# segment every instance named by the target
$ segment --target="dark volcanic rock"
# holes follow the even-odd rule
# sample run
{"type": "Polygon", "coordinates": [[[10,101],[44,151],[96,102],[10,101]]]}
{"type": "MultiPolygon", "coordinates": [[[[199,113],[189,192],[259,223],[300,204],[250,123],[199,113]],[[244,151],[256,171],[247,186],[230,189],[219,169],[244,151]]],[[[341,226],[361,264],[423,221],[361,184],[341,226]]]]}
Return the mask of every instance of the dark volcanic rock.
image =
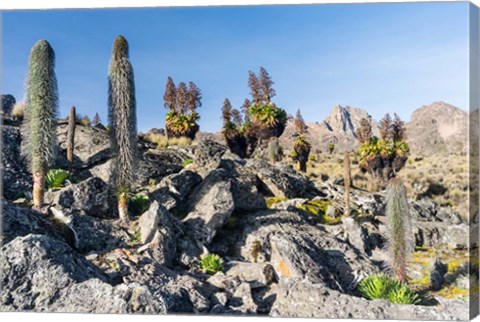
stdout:
{"type": "Polygon", "coordinates": [[[32,187],[32,178],[28,171],[26,160],[24,160],[21,154],[21,147],[22,137],[19,127],[2,125],[2,160],[3,182],[3,195],[8,200],[12,200],[27,194],[31,193],[32,187]]]}
{"type": "Polygon", "coordinates": [[[38,234],[47,235],[61,240],[65,239],[64,234],[59,226],[54,224],[51,220],[47,219],[44,215],[36,211],[12,205],[7,202],[2,202],[2,243],[5,244],[17,237],[25,236],[29,234],[38,234]]]}
{"type": "Polygon", "coordinates": [[[468,310],[465,309],[468,305],[466,300],[457,300],[451,301],[439,300],[438,305],[434,306],[402,305],[396,305],[383,300],[376,300],[370,301],[363,298],[347,295],[327,288],[321,284],[312,284],[303,280],[293,279],[289,279],[280,282],[276,300],[270,312],[270,316],[277,317],[287,317],[346,318],[351,319],[360,317],[366,319],[431,320],[468,320],[468,310]]]}
{"type": "Polygon", "coordinates": [[[193,164],[195,171],[199,173],[203,178],[211,171],[218,168],[222,157],[228,149],[226,146],[211,140],[205,139],[200,141],[195,151],[194,155],[193,164]]]}
{"type": "Polygon", "coordinates": [[[15,96],[8,94],[5,95],[1,95],[0,98],[1,99],[0,104],[1,111],[8,114],[11,113],[12,109],[16,102],[15,96]]]}
{"type": "Polygon", "coordinates": [[[310,197],[314,197],[317,192],[312,182],[305,177],[298,173],[290,166],[279,164],[273,165],[264,160],[258,159],[248,159],[246,165],[246,167],[250,169],[251,172],[256,173],[258,177],[262,182],[266,191],[273,196],[291,198],[310,197]]]}
{"type": "Polygon", "coordinates": [[[163,298],[158,294],[153,294],[145,287],[135,283],[123,284],[114,287],[106,283],[106,279],[101,272],[83,258],[75,253],[69,246],[60,241],[46,236],[36,235],[29,235],[24,237],[20,237],[2,247],[0,254],[0,279],[2,287],[0,291],[0,311],[68,312],[83,313],[151,313],[162,314],[166,313],[166,307],[163,298]]]}
{"type": "Polygon", "coordinates": [[[115,202],[113,192],[108,184],[98,177],[92,177],[77,184],[70,185],[59,191],[47,191],[45,198],[45,202],[60,206],[67,209],[83,213],[92,216],[100,218],[115,218],[115,202]]]}
{"type": "Polygon", "coordinates": [[[210,243],[218,230],[224,225],[234,210],[234,199],[230,191],[231,183],[227,172],[222,169],[211,171],[201,184],[197,187],[188,200],[187,204],[191,206],[187,216],[182,220],[186,226],[187,234],[197,240],[206,245],[210,243]]]}

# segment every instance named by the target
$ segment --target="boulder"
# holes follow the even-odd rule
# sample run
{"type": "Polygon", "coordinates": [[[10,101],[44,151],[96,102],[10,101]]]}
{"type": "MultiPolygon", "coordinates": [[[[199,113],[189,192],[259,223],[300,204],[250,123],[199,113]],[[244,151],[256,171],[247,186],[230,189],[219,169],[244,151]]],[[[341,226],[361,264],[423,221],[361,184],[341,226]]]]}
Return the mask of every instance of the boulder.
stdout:
{"type": "Polygon", "coordinates": [[[48,191],[45,195],[45,202],[50,204],[55,205],[80,213],[99,218],[115,218],[115,202],[114,195],[109,185],[100,178],[96,177],[92,177],[77,184],[70,185],[58,191],[48,191]]]}
{"type": "MultiPolygon", "coordinates": [[[[109,183],[111,172],[109,167],[102,167],[113,155],[110,144],[108,131],[89,126],[77,124],[75,132],[73,168],[76,175],[82,178],[85,178],[91,175],[90,171],[95,168],[101,167],[104,171],[97,171],[96,175],[105,181],[109,183]]],[[[61,152],[57,161],[57,165],[62,168],[67,168],[66,158],[67,142],[68,124],[67,120],[59,120],[57,128],[57,139],[61,152]]]]}
{"type": "Polygon", "coordinates": [[[3,95],[3,93],[0,97],[0,103],[1,111],[5,113],[10,114],[14,105],[15,105],[16,101],[15,97],[13,95],[9,94],[3,95]]]}
{"type": "Polygon", "coordinates": [[[94,217],[83,215],[67,210],[64,211],[51,207],[50,210],[56,220],[56,225],[63,228],[67,236],[71,236],[73,243],[72,247],[79,251],[79,252],[86,253],[93,251],[107,251],[118,247],[122,245],[126,244],[125,236],[120,229],[108,222],[104,222],[94,217]]]}
{"type": "Polygon", "coordinates": [[[177,207],[177,202],[175,198],[170,194],[168,187],[163,186],[159,188],[150,193],[150,199],[156,201],[166,209],[170,211],[176,207],[177,207]]]}
{"type": "Polygon", "coordinates": [[[151,179],[159,181],[166,176],[180,172],[183,168],[182,163],[186,160],[191,158],[190,155],[178,149],[170,148],[165,149],[150,149],[140,154],[140,158],[138,168],[136,186],[139,188],[148,185],[151,179]]]}
{"type": "Polygon", "coordinates": [[[242,283],[237,288],[233,294],[231,299],[228,305],[235,310],[240,312],[244,314],[256,314],[258,307],[254,300],[252,296],[252,291],[249,283],[242,283]]]}
{"type": "Polygon", "coordinates": [[[415,242],[416,246],[429,246],[436,247],[444,245],[455,248],[464,249],[468,249],[469,239],[469,226],[465,224],[453,225],[440,222],[428,222],[414,221],[412,226],[415,238],[415,242]]]}
{"type": "Polygon", "coordinates": [[[174,217],[161,205],[156,201],[154,201],[146,212],[140,217],[138,222],[141,238],[141,242],[144,244],[149,244],[148,251],[151,257],[158,263],[171,268],[177,255],[177,239],[182,234],[181,223],[174,217]]]}
{"type": "Polygon", "coordinates": [[[232,159],[229,152],[227,152],[227,157],[231,157],[228,159],[222,159],[220,163],[220,167],[226,170],[232,179],[232,184],[231,191],[233,195],[235,204],[235,210],[243,212],[260,210],[262,209],[266,209],[266,204],[265,199],[260,190],[262,186],[262,183],[254,171],[253,173],[250,168],[245,168],[245,161],[241,159],[232,159]]]}
{"type": "Polygon", "coordinates": [[[152,294],[146,287],[133,283],[112,286],[106,282],[105,276],[98,269],[72,250],[67,244],[47,236],[37,235],[28,235],[24,237],[19,237],[2,247],[0,254],[0,279],[2,286],[0,293],[0,311],[62,312],[89,313],[139,313],[166,314],[166,307],[163,298],[158,294],[152,294]]]}
{"type": "Polygon", "coordinates": [[[193,167],[197,173],[198,173],[203,177],[207,176],[209,172],[218,168],[222,157],[228,149],[225,145],[219,143],[212,140],[206,139],[202,139],[199,143],[194,153],[193,163],[193,167]]]}
{"type": "Polygon", "coordinates": [[[231,185],[228,175],[224,169],[219,169],[211,172],[204,180],[201,185],[194,190],[187,203],[191,208],[183,221],[186,227],[187,234],[197,240],[206,245],[210,243],[216,234],[217,230],[223,226],[234,210],[234,199],[230,191],[231,185]]]}
{"type": "Polygon", "coordinates": [[[231,261],[226,264],[226,276],[238,277],[241,281],[249,283],[251,288],[255,288],[264,287],[271,283],[274,279],[275,272],[271,264],[265,263],[253,263],[247,262],[231,261]]]}
{"type": "Polygon", "coordinates": [[[306,278],[312,283],[322,283],[333,289],[351,292],[360,278],[378,273],[379,269],[367,256],[361,253],[354,247],[329,232],[330,226],[321,225],[313,218],[303,211],[267,210],[241,216],[235,225],[235,229],[217,239],[208,248],[215,251],[225,249],[228,253],[217,252],[222,256],[229,256],[240,258],[244,261],[260,263],[270,263],[275,270],[276,278],[281,280],[294,277],[301,278],[306,278]]]}
{"type": "Polygon", "coordinates": [[[179,202],[183,202],[187,197],[192,190],[202,181],[202,177],[196,173],[188,170],[184,170],[179,173],[165,176],[157,187],[159,188],[166,187],[171,195],[179,202]]]}
{"type": "Polygon", "coordinates": [[[346,319],[363,318],[361,319],[404,320],[468,320],[467,300],[460,300],[448,301],[441,299],[437,300],[438,304],[434,306],[406,305],[396,305],[384,300],[368,300],[354,296],[350,296],[328,288],[321,284],[313,284],[306,281],[294,279],[280,281],[276,300],[271,310],[269,315],[275,317],[329,318],[346,319]]]}
{"type": "Polygon", "coordinates": [[[274,165],[262,159],[248,159],[246,163],[246,167],[256,174],[261,181],[265,190],[269,194],[277,197],[294,198],[314,197],[317,193],[313,183],[305,177],[295,171],[293,167],[282,164],[276,164],[274,165]]]}
{"type": "MultiPolygon", "coordinates": [[[[37,234],[46,235],[61,240],[66,240],[65,233],[61,228],[44,215],[32,209],[15,206],[7,202],[2,202],[2,231],[1,235],[3,244],[9,243],[9,242],[17,237],[22,237],[31,234],[37,234]]],[[[73,244],[73,240],[70,240],[71,244],[73,244]]]]}

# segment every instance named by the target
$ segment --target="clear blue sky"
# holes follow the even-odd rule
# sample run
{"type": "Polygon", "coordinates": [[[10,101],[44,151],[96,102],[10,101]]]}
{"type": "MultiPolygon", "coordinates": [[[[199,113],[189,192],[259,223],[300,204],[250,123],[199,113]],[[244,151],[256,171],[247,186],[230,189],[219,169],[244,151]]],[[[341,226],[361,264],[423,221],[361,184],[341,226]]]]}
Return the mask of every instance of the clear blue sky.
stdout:
{"type": "Polygon", "coordinates": [[[468,3],[428,3],[223,7],[19,11],[2,12],[3,34],[3,92],[22,100],[30,47],[39,39],[47,39],[57,53],[56,69],[59,86],[61,116],[66,116],[69,106],[75,105],[79,113],[93,116],[97,111],[105,124],[107,120],[107,72],[112,42],[117,35],[123,34],[130,43],[130,53],[136,80],[139,130],[145,131],[153,127],[163,127],[165,112],[162,99],[167,77],[172,76],[176,82],[193,80],[203,91],[203,106],[200,110],[202,131],[217,131],[220,127],[220,107],[227,96],[234,106],[240,106],[249,93],[247,85],[248,71],[264,66],[273,78],[277,92],[276,103],[293,115],[299,107],[307,121],[322,121],[336,104],[366,108],[377,120],[387,112],[396,112],[407,121],[414,109],[440,99],[466,110],[468,106],[468,3]]]}

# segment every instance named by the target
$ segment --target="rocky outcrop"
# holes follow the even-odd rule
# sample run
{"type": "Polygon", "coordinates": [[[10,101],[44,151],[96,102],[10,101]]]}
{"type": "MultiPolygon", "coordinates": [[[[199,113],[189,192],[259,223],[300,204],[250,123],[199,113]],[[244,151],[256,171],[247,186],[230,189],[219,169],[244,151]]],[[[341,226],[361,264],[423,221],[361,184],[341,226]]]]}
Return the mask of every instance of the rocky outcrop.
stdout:
{"type": "Polygon", "coordinates": [[[395,305],[383,300],[377,300],[371,301],[358,297],[346,295],[334,290],[329,289],[321,284],[312,284],[303,280],[293,279],[289,279],[280,282],[276,300],[269,315],[276,317],[330,317],[351,319],[361,317],[367,319],[380,319],[419,320],[423,319],[430,320],[468,320],[468,312],[465,308],[467,304],[467,300],[461,300],[449,301],[441,300],[438,305],[434,306],[395,305]]]}
{"type": "Polygon", "coordinates": [[[3,95],[3,93],[0,97],[0,105],[1,111],[5,113],[10,114],[14,105],[15,105],[16,101],[15,97],[13,95],[9,94],[3,95]]]}
{"type": "Polygon", "coordinates": [[[1,202],[2,210],[2,244],[6,244],[17,237],[22,237],[31,234],[38,234],[50,236],[61,240],[65,240],[65,234],[61,226],[57,225],[42,214],[34,210],[15,206],[7,202],[1,202]]]}
{"type": "Polygon", "coordinates": [[[222,157],[226,152],[228,148],[224,145],[215,141],[205,139],[200,141],[194,153],[193,165],[193,169],[203,177],[204,177],[211,171],[218,168],[222,157]]]}
{"type": "Polygon", "coordinates": [[[443,153],[445,154],[454,153],[466,153],[468,148],[467,144],[468,132],[468,113],[465,111],[444,102],[435,102],[429,105],[424,106],[416,110],[411,116],[411,120],[406,124],[407,134],[407,139],[412,152],[427,155],[443,153]]]}
{"type": "Polygon", "coordinates": [[[231,184],[228,174],[222,168],[209,173],[200,186],[196,188],[187,202],[191,207],[183,221],[190,236],[204,244],[208,245],[216,234],[217,230],[223,226],[234,210],[234,201],[232,193],[230,192],[231,184]]]}
{"type": "Polygon", "coordinates": [[[2,287],[0,291],[0,311],[66,312],[85,313],[149,313],[162,314],[166,313],[166,308],[163,298],[158,294],[152,294],[146,287],[135,283],[131,283],[114,286],[106,283],[106,278],[99,270],[76,253],[66,244],[53,238],[41,235],[28,235],[16,239],[2,247],[0,254],[0,279],[2,287]]]}
{"type": "Polygon", "coordinates": [[[258,177],[261,181],[266,194],[271,196],[291,198],[306,197],[315,197],[316,190],[312,182],[305,177],[293,170],[291,166],[281,164],[273,165],[264,160],[258,159],[249,159],[245,165],[251,172],[256,173],[258,177]]]}

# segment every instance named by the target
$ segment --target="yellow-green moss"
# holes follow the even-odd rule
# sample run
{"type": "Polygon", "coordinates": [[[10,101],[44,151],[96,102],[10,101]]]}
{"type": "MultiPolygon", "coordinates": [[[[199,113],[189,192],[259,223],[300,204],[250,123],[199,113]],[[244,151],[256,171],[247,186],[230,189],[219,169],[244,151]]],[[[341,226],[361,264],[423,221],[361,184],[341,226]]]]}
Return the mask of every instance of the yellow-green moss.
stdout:
{"type": "Polygon", "coordinates": [[[271,209],[273,205],[277,204],[278,203],[283,202],[288,200],[288,198],[282,197],[269,197],[271,198],[266,198],[266,204],[268,209],[271,209]]]}

